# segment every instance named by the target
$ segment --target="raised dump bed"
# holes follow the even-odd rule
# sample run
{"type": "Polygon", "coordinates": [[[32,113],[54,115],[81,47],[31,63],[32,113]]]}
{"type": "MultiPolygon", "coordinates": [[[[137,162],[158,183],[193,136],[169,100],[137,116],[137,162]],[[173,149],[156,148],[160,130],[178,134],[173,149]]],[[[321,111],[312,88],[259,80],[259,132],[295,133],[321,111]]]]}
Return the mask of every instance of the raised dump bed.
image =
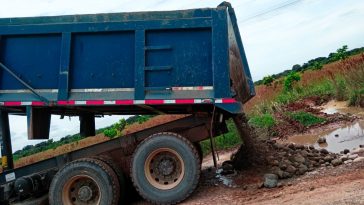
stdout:
{"type": "Polygon", "coordinates": [[[37,194],[36,188],[28,188],[35,183],[40,183],[47,191],[50,186],[49,199],[51,204],[116,204],[124,193],[118,193],[124,185],[121,176],[130,169],[119,161],[124,151],[131,149],[130,177],[139,194],[151,202],[166,204],[176,203],[188,197],[196,187],[200,172],[199,141],[216,136],[226,131],[225,120],[243,112],[242,105],[255,95],[254,87],[240,35],[234,10],[229,3],[224,2],[216,8],[197,9],[174,11],[123,13],[0,19],[0,132],[4,171],[0,176],[0,202],[5,203],[15,198],[21,199],[37,194]],[[8,114],[28,115],[28,139],[48,139],[52,113],[63,116],[80,116],[80,133],[84,136],[91,136],[95,134],[95,117],[105,115],[130,114],[192,114],[185,118],[161,125],[156,129],[142,130],[130,136],[134,144],[128,147],[123,140],[114,140],[43,161],[17,169],[13,169],[11,142],[8,114]],[[48,166],[45,162],[51,162],[55,175],[44,169],[48,166]],[[28,195],[22,195],[26,189],[28,195]]]}

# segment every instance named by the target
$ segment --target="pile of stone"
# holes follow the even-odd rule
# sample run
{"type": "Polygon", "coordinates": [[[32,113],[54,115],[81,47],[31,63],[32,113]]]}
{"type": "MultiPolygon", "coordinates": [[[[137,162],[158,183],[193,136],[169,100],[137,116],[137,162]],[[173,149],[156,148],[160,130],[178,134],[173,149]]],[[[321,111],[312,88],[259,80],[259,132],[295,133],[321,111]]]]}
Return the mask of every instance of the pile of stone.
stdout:
{"type": "Polygon", "coordinates": [[[274,155],[268,157],[268,161],[270,172],[264,176],[265,180],[264,186],[268,188],[273,188],[275,183],[271,183],[276,179],[283,179],[290,178],[296,175],[302,175],[307,172],[312,171],[316,168],[330,166],[337,166],[343,164],[349,164],[353,162],[364,161],[364,157],[359,155],[364,154],[364,147],[357,148],[350,152],[349,150],[345,150],[340,154],[331,153],[324,149],[317,149],[312,146],[307,146],[295,144],[280,144],[273,141],[268,141],[268,144],[271,150],[274,150],[274,155]],[[271,175],[276,175],[276,178],[271,175]]]}
{"type": "Polygon", "coordinates": [[[349,164],[357,162],[364,161],[364,146],[362,145],[361,144],[359,148],[356,148],[351,151],[347,149],[343,150],[345,151],[340,152],[341,154],[340,158],[344,164],[349,164]]]}
{"type": "Polygon", "coordinates": [[[343,163],[338,154],[330,153],[325,149],[316,149],[312,146],[307,146],[295,144],[285,144],[285,145],[277,143],[274,141],[270,141],[271,147],[276,151],[275,156],[271,156],[267,159],[270,166],[270,172],[277,175],[279,179],[283,179],[292,177],[296,175],[302,175],[308,171],[312,171],[316,168],[323,166],[335,166],[339,165],[343,163]]]}

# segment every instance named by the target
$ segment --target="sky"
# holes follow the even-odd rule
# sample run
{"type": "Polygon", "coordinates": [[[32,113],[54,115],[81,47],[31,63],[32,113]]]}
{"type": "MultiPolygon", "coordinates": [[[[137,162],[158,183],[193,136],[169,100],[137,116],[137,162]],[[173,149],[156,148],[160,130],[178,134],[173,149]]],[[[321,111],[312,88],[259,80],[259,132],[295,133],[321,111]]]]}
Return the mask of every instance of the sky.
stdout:
{"type": "MultiPolygon", "coordinates": [[[[364,0],[359,0],[230,0],[235,10],[241,35],[254,82],[261,79],[265,76],[277,73],[291,68],[295,64],[302,64],[311,59],[322,56],[327,56],[331,52],[344,45],[348,45],[350,49],[364,46],[363,38],[364,34],[364,0]]],[[[174,10],[211,7],[216,7],[223,0],[167,0],[146,0],[142,1],[138,0],[0,0],[0,18],[7,17],[49,16],[60,15],[141,11],[151,11],[174,10]]],[[[60,120],[55,115],[52,119],[51,136],[58,138],[78,132],[78,119],[68,120],[60,120]]],[[[26,125],[25,118],[19,117],[11,117],[14,150],[20,149],[25,143],[37,143],[26,141],[26,125]]],[[[106,126],[121,118],[119,117],[108,117],[96,120],[97,126],[106,126]]]]}

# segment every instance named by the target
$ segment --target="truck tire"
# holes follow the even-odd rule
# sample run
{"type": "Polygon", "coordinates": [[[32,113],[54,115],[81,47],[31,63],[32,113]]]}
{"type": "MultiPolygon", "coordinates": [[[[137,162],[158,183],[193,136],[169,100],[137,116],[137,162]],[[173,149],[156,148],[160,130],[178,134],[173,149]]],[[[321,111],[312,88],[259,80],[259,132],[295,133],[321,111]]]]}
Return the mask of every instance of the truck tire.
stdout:
{"type": "Polygon", "coordinates": [[[100,156],[95,156],[91,157],[91,158],[100,160],[107,164],[110,168],[111,167],[117,176],[120,189],[119,199],[119,203],[117,204],[124,204],[127,195],[125,195],[126,186],[125,177],[119,166],[116,165],[112,158],[106,155],[98,155],[100,156]]]}
{"type": "Polygon", "coordinates": [[[200,177],[200,160],[197,151],[192,143],[185,138],[175,133],[158,133],[149,137],[139,144],[133,155],[131,170],[131,177],[134,185],[141,196],[148,201],[157,204],[175,204],[187,198],[196,188],[200,177]]]}
{"type": "Polygon", "coordinates": [[[75,160],[65,165],[55,176],[52,181],[49,191],[49,201],[50,205],[54,205],[65,204],[70,205],[87,204],[114,205],[118,204],[120,189],[117,176],[110,166],[98,159],[85,158],[83,159],[75,160]]]}
{"type": "Polygon", "coordinates": [[[202,147],[199,142],[196,142],[192,144],[196,147],[195,148],[197,151],[199,158],[201,164],[202,164],[203,158],[203,152],[202,147]]]}

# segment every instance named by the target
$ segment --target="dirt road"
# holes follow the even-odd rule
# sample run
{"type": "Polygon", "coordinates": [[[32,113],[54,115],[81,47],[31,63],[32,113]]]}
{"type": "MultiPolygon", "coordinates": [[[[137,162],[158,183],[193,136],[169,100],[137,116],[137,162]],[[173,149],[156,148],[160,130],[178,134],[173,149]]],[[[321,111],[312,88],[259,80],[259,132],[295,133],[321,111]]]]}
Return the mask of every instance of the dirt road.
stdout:
{"type": "Polygon", "coordinates": [[[338,167],[325,167],[315,171],[309,172],[302,176],[281,181],[281,187],[270,189],[264,188],[260,188],[262,181],[262,173],[258,173],[250,172],[246,174],[250,176],[244,179],[244,173],[241,173],[242,177],[238,175],[231,177],[233,183],[236,188],[232,188],[225,185],[220,181],[209,175],[208,170],[204,171],[205,180],[203,179],[198,189],[193,196],[183,203],[185,205],[208,204],[241,204],[274,205],[291,205],[295,204],[308,205],[340,205],[345,204],[364,205],[364,161],[350,165],[342,165],[338,167]]]}

